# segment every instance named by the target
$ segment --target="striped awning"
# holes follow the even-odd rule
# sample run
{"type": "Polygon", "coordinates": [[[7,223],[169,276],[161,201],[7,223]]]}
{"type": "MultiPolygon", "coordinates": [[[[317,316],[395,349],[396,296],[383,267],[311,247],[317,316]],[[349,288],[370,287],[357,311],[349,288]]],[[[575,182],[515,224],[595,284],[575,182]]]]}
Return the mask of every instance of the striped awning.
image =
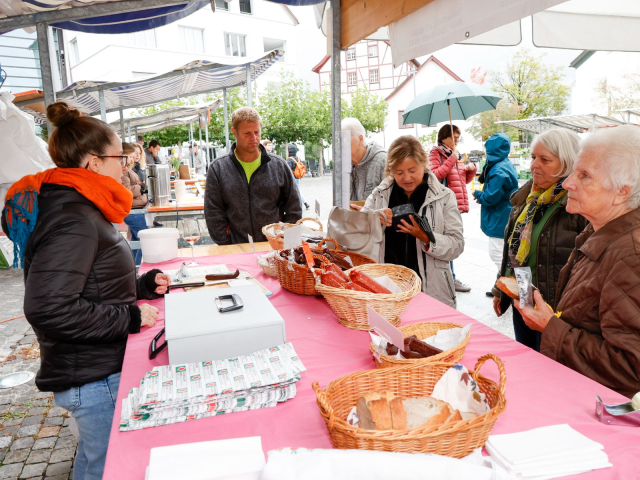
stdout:
{"type": "Polygon", "coordinates": [[[192,62],[168,73],[147,79],[124,83],[113,83],[93,81],[83,81],[74,83],[58,93],[56,98],[61,99],[88,115],[96,115],[100,113],[100,91],[104,92],[105,112],[110,112],[156,104],[181,97],[198,95],[246,84],[247,76],[247,66],[250,65],[251,79],[253,81],[275,63],[285,52],[277,49],[254,61],[235,65],[228,65],[202,60],[192,62]]]}
{"type": "Polygon", "coordinates": [[[519,130],[526,131],[537,134],[555,128],[565,128],[580,133],[599,128],[614,127],[625,123],[618,119],[611,117],[594,114],[581,114],[579,115],[566,115],[525,119],[517,120],[495,122],[495,123],[515,128],[519,130]]]}
{"type": "Polygon", "coordinates": [[[156,131],[175,126],[183,125],[187,125],[190,123],[198,121],[198,116],[194,116],[190,117],[185,117],[176,119],[166,120],[162,122],[155,124],[148,125],[141,127],[137,129],[138,134],[151,132],[156,131]]]}
{"type": "MultiPolygon", "coordinates": [[[[222,100],[217,100],[207,104],[188,106],[180,106],[171,108],[154,114],[138,117],[132,117],[124,120],[127,127],[134,128],[138,128],[138,132],[142,132],[141,128],[152,126],[177,120],[183,121],[187,117],[191,120],[181,123],[177,123],[173,125],[166,125],[169,126],[180,125],[189,123],[195,120],[202,114],[206,115],[207,110],[216,110],[221,104],[222,100]]],[[[119,130],[121,125],[119,119],[110,123],[113,129],[119,130]]],[[[153,131],[161,129],[157,128],[153,130],[144,130],[147,131],[153,131]]]]}

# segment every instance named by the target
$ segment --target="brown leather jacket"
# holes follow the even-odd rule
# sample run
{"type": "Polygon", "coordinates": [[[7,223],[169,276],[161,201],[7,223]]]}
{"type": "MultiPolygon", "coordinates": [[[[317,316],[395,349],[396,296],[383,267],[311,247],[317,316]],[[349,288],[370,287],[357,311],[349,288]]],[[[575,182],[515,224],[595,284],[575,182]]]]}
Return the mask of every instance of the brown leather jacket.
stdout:
{"type": "MultiPolygon", "coordinates": [[[[575,246],[576,237],[580,234],[589,223],[583,216],[576,214],[571,214],[566,211],[567,195],[561,199],[561,205],[550,217],[543,228],[538,240],[537,251],[537,262],[532,268],[536,269],[537,287],[547,302],[554,308],[556,289],[560,272],[566,264],[569,257],[575,246]]],[[[508,266],[508,254],[509,242],[517,219],[526,205],[526,201],[534,182],[531,180],[511,195],[510,203],[513,207],[510,213],[508,224],[505,230],[502,265],[498,276],[504,276],[508,266]]],[[[501,299],[500,307],[502,312],[506,312],[512,302],[510,298],[494,286],[492,292],[501,299]]]]}
{"type": "Polygon", "coordinates": [[[595,233],[590,224],[576,240],[576,246],[560,275],[557,293],[558,304],[557,311],[561,311],[561,318],[552,318],[542,335],[541,353],[598,382],[630,398],[640,390],[640,207],[611,221],[595,233]]]}
{"type": "Polygon", "coordinates": [[[131,191],[133,195],[133,199],[132,208],[144,208],[149,203],[147,195],[141,193],[141,183],[137,175],[131,169],[127,169],[121,176],[121,184],[131,191]]]}

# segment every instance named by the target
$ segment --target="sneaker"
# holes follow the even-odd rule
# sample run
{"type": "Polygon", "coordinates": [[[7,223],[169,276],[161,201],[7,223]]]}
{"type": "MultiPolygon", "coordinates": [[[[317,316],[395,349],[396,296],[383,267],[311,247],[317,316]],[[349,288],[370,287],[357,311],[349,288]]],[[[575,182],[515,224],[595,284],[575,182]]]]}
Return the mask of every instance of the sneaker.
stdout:
{"type": "Polygon", "coordinates": [[[159,227],[163,227],[165,226],[161,223],[156,221],[153,221],[153,226],[156,227],[161,228],[159,227]]]}
{"type": "Polygon", "coordinates": [[[489,292],[486,292],[486,296],[490,298],[493,298],[494,296],[494,295],[491,291],[487,291],[489,292]]]}
{"type": "Polygon", "coordinates": [[[306,210],[309,210],[310,209],[310,205],[308,203],[304,203],[306,210]]]}
{"type": "Polygon", "coordinates": [[[455,290],[457,292],[470,292],[471,288],[471,287],[463,283],[459,280],[456,279],[454,282],[455,290]]]}

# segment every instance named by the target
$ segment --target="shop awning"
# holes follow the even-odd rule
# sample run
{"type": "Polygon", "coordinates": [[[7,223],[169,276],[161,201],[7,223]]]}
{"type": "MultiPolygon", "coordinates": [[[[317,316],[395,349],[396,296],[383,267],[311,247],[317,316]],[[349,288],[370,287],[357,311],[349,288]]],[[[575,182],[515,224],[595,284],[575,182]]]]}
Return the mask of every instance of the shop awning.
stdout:
{"type": "Polygon", "coordinates": [[[594,129],[612,127],[622,125],[626,123],[616,118],[594,114],[582,114],[580,115],[568,115],[534,118],[517,120],[494,122],[497,124],[508,126],[524,131],[538,134],[553,128],[566,128],[579,133],[585,132],[594,129]]]}
{"type": "Polygon", "coordinates": [[[73,84],[56,94],[58,99],[63,99],[71,105],[89,115],[100,114],[100,97],[103,93],[106,112],[118,111],[129,108],[135,108],[160,103],[171,99],[208,93],[245,84],[247,80],[247,69],[251,72],[250,80],[253,81],[275,63],[285,52],[277,49],[254,61],[235,65],[226,65],[203,60],[192,62],[170,72],[149,79],[124,83],[113,83],[93,81],[81,81],[73,84]]]}

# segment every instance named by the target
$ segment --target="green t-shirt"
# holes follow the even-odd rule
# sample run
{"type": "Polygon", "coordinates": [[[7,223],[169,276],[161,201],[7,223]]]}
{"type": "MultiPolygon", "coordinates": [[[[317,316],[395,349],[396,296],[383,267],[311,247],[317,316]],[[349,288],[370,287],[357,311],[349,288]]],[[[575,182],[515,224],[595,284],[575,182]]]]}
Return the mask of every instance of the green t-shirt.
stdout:
{"type": "Polygon", "coordinates": [[[247,162],[239,161],[245,172],[247,179],[248,183],[250,183],[250,180],[253,173],[258,169],[261,164],[261,159],[260,155],[257,159],[251,162],[247,162]]]}

